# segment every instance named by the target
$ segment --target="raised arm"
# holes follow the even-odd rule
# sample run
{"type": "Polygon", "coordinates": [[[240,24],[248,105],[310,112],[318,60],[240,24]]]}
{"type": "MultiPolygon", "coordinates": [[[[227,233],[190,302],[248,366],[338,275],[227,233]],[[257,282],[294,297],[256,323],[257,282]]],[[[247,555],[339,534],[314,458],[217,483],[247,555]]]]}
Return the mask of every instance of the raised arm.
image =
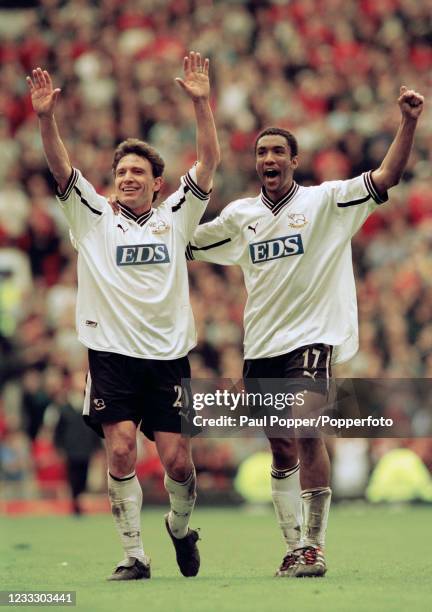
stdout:
{"type": "Polygon", "coordinates": [[[191,52],[183,59],[184,79],[177,78],[176,81],[193,101],[197,130],[197,184],[205,193],[211,190],[214,173],[220,161],[220,150],[214,120],[209,101],[210,94],[209,71],[209,60],[205,59],[203,64],[199,53],[191,52]]]}
{"type": "Polygon", "coordinates": [[[48,72],[39,68],[32,71],[32,78],[28,76],[26,80],[30,90],[31,97],[33,108],[39,119],[40,131],[44,150],[48,165],[61,191],[65,190],[72,173],[72,168],[67,151],[60,137],[54,114],[55,105],[61,90],[58,88],[54,89],[51,78],[48,72]]]}
{"type": "Polygon", "coordinates": [[[384,193],[390,188],[399,182],[408,160],[411,150],[418,119],[422,111],[423,107],[424,97],[415,91],[402,86],[400,89],[400,95],[398,102],[401,112],[401,121],[395,137],[379,168],[372,172],[372,178],[377,189],[380,193],[384,193]]]}

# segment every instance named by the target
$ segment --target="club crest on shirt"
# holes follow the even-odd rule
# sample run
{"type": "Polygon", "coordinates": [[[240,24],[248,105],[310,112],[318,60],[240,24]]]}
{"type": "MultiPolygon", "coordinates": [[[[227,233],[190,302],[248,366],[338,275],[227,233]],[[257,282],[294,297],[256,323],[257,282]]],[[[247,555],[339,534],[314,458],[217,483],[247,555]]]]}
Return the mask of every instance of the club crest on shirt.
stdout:
{"type": "Polygon", "coordinates": [[[300,228],[305,226],[308,222],[304,214],[298,213],[292,213],[287,215],[288,216],[289,224],[288,222],[289,227],[294,228],[300,228]]]}
{"type": "Polygon", "coordinates": [[[106,406],[105,401],[102,399],[97,398],[93,399],[94,406],[96,410],[102,410],[107,407],[106,406]]]}
{"type": "Polygon", "coordinates": [[[161,220],[155,220],[150,222],[149,221],[149,226],[152,233],[155,234],[160,234],[165,232],[169,230],[170,227],[165,221],[161,220]]]}

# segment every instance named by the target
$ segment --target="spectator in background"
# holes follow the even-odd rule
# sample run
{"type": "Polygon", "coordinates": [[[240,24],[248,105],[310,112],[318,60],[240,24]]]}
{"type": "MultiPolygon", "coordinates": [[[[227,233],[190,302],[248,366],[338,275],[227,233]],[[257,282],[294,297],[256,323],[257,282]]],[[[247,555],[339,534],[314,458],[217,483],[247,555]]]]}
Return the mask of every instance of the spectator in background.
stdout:
{"type": "Polygon", "coordinates": [[[30,486],[29,475],[31,468],[31,461],[30,444],[24,433],[20,428],[18,419],[10,419],[4,431],[1,431],[1,421],[0,424],[0,486],[3,490],[0,498],[23,499],[28,498],[30,493],[30,486]]]}
{"type": "Polygon", "coordinates": [[[84,424],[82,417],[82,391],[81,372],[71,374],[65,372],[61,390],[54,399],[55,403],[50,405],[50,409],[56,412],[57,422],[55,426],[53,440],[56,447],[65,459],[67,476],[72,498],[72,510],[75,515],[80,515],[83,509],[79,499],[81,494],[86,490],[89,463],[94,452],[101,447],[99,439],[95,433],[84,424]]]}
{"type": "Polygon", "coordinates": [[[29,369],[25,374],[22,381],[23,389],[21,411],[25,430],[31,441],[35,440],[40,429],[43,424],[45,412],[50,402],[50,398],[44,383],[44,378],[40,371],[33,369],[29,369]]]}

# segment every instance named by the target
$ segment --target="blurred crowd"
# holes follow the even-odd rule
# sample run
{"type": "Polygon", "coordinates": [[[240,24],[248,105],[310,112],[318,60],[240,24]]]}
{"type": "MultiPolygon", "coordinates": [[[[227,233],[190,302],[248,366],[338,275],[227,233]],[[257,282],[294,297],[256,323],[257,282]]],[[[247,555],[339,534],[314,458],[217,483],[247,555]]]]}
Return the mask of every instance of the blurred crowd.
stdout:
{"type": "MultiPolygon", "coordinates": [[[[206,219],[212,218],[231,200],[258,192],[252,147],[258,130],[274,124],[295,132],[300,146],[300,166],[295,179],[302,185],[350,177],[379,165],[394,135],[400,117],[396,99],[402,83],[426,95],[426,106],[417,131],[415,146],[403,180],[355,238],[353,248],[358,291],[361,347],[354,359],[336,369],[336,375],[371,378],[432,377],[432,104],[432,8],[430,0],[273,0],[73,0],[22,1],[23,9],[0,9],[0,422],[1,462],[10,482],[39,467],[40,456],[54,451],[55,431],[62,405],[79,410],[86,369],[86,350],[77,342],[73,323],[76,292],[76,255],[70,243],[67,227],[55,200],[52,181],[43,156],[37,121],[31,109],[25,78],[36,65],[48,69],[61,92],[56,117],[72,160],[101,193],[110,194],[112,152],[120,140],[130,136],[145,138],[159,150],[166,162],[164,194],[169,194],[195,158],[195,128],[190,102],[173,80],[181,74],[182,58],[188,50],[196,50],[211,60],[212,99],[222,150],[222,160],[206,219]]],[[[241,270],[194,263],[190,265],[191,296],[200,342],[190,357],[194,376],[240,378],[242,367],[242,316],[245,297],[241,270]]],[[[250,452],[250,446],[206,440],[196,442],[197,466],[210,483],[227,487],[239,461],[250,452]]],[[[142,473],[161,475],[150,443],[142,447],[142,473]]]]}

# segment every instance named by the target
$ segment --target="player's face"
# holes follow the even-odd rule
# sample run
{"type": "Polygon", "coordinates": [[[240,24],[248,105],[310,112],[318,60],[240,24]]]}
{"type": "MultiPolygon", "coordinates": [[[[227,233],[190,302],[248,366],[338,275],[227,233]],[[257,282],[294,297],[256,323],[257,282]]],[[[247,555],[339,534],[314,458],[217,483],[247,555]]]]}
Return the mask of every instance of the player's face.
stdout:
{"type": "Polygon", "coordinates": [[[259,139],[256,149],[256,169],[260,180],[265,189],[268,196],[275,200],[283,196],[289,189],[292,183],[294,170],[298,167],[298,160],[297,156],[292,157],[290,147],[286,139],[280,135],[265,135],[259,139]]]}
{"type": "Polygon", "coordinates": [[[147,159],[134,154],[128,154],[120,159],[115,172],[115,195],[120,202],[129,207],[139,214],[150,209],[153,198],[153,194],[160,189],[162,181],[161,177],[154,178],[151,163],[147,159]]]}

